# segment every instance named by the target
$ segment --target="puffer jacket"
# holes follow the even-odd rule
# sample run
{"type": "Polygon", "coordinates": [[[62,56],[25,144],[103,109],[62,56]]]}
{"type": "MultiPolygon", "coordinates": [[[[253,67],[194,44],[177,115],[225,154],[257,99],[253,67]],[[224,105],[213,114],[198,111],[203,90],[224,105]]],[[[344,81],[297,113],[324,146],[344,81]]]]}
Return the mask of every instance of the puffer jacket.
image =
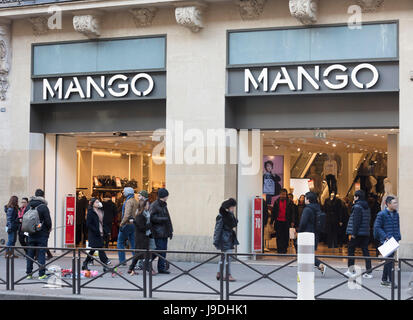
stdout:
{"type": "Polygon", "coordinates": [[[315,233],[315,225],[316,213],[321,210],[320,205],[316,203],[312,203],[305,206],[302,212],[302,213],[298,230],[299,233],[306,232],[315,233]]]}
{"type": "Polygon", "coordinates": [[[234,249],[235,246],[239,244],[237,239],[236,234],[232,227],[229,226],[224,222],[229,220],[234,222],[235,227],[238,222],[233,213],[228,212],[221,208],[219,213],[216,218],[216,222],[214,231],[213,244],[218,250],[225,251],[229,250],[234,249]]]}
{"type": "Polygon", "coordinates": [[[346,234],[356,236],[370,236],[370,220],[371,216],[370,209],[368,205],[367,201],[361,200],[357,200],[353,207],[351,215],[349,219],[348,224],[346,231],[346,234]]]}
{"type": "Polygon", "coordinates": [[[19,226],[18,214],[18,210],[15,208],[8,208],[6,205],[4,208],[7,218],[7,223],[8,233],[11,233],[17,231],[19,226]]]}
{"type": "Polygon", "coordinates": [[[386,209],[378,213],[377,217],[374,224],[374,237],[382,243],[384,243],[386,239],[391,239],[389,238],[394,237],[396,241],[401,241],[400,224],[400,220],[398,212],[393,212],[393,218],[387,208],[386,209]]]}
{"type": "Polygon", "coordinates": [[[173,228],[169,212],[167,207],[167,203],[158,199],[151,204],[150,211],[151,220],[152,226],[151,231],[153,238],[172,238],[173,234],[173,228]]]}

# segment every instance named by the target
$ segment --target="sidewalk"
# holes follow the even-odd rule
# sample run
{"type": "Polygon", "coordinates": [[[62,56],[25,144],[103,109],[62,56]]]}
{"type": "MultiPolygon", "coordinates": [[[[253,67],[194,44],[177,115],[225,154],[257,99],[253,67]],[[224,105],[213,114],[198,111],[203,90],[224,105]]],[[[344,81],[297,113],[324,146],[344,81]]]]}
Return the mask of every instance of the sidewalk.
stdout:
{"type": "MultiPolygon", "coordinates": [[[[6,291],[6,285],[0,284],[0,295],[4,297],[9,294],[15,295],[19,294],[31,298],[46,298],[109,299],[113,300],[138,299],[143,299],[143,292],[138,290],[130,283],[116,275],[107,274],[89,283],[90,288],[81,288],[81,295],[72,295],[72,289],[67,287],[56,289],[46,288],[47,280],[40,284],[38,280],[23,280],[16,285],[14,291],[6,291]],[[105,291],[101,288],[111,288],[105,291]]],[[[230,285],[230,292],[242,288],[236,294],[244,294],[277,296],[281,299],[290,299],[295,295],[287,289],[297,292],[297,271],[296,264],[283,268],[268,277],[274,279],[262,279],[248,287],[243,287],[252,281],[259,278],[259,274],[238,262],[232,262],[232,275],[238,280],[230,285]]],[[[177,278],[158,289],[161,290],[186,291],[196,291],[196,294],[153,292],[153,299],[195,300],[199,299],[208,300],[219,300],[219,294],[210,295],[214,291],[188,275],[179,276],[180,272],[175,266],[170,266],[171,275],[158,274],[153,277],[153,288],[173,279],[177,278]]],[[[331,299],[374,300],[381,298],[365,289],[349,289],[348,284],[344,284],[319,298],[331,299]]],[[[332,269],[328,269],[324,277],[315,269],[315,295],[325,291],[347,280],[332,269]]],[[[207,263],[190,272],[190,274],[199,279],[207,285],[219,291],[221,283],[215,279],[217,264],[207,263]]],[[[294,260],[291,258],[284,258],[271,261],[244,261],[258,271],[267,273],[279,268],[281,264],[294,260]]],[[[381,271],[374,271],[374,279],[362,279],[362,284],[387,299],[391,299],[391,290],[380,287],[381,271]]],[[[127,279],[138,286],[143,287],[142,271],[136,276],[130,276],[127,272],[127,267],[121,267],[117,270],[127,279]]],[[[15,282],[25,277],[25,259],[21,258],[15,259],[15,282]]],[[[51,264],[64,269],[71,269],[72,262],[70,258],[65,257],[51,264]]],[[[402,272],[402,299],[408,298],[406,293],[410,272],[402,272]]],[[[6,267],[5,258],[0,256],[0,278],[6,279],[6,267]]],[[[182,269],[187,270],[195,267],[197,263],[180,262],[176,263],[172,262],[182,269]]],[[[96,261],[94,266],[90,266],[90,270],[96,270],[101,274],[102,268],[96,261]]],[[[256,297],[232,296],[229,299],[261,299],[256,297]]],[[[337,269],[342,272],[346,271],[340,262],[337,269]]],[[[364,261],[360,260],[356,263],[361,267],[364,268],[364,261]]],[[[82,286],[91,279],[81,279],[82,286]]],[[[68,278],[62,278],[70,284],[72,279],[68,278]]],[[[113,256],[112,260],[115,265],[118,260],[113,256]]],[[[378,262],[373,262],[374,267],[378,262]]],[[[397,298],[397,290],[394,297],[397,298]]]]}

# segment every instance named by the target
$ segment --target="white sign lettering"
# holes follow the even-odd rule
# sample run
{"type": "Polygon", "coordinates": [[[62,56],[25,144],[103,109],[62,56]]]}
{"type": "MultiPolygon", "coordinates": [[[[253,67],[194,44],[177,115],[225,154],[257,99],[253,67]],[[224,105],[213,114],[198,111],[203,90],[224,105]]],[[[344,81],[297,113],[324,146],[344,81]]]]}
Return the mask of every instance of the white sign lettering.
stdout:
{"type": "Polygon", "coordinates": [[[303,91],[305,81],[316,90],[320,90],[322,82],[329,90],[342,90],[348,87],[351,82],[356,87],[360,89],[369,89],[375,86],[379,80],[379,73],[377,68],[371,64],[367,63],[357,65],[350,73],[348,68],[341,64],[335,64],[327,67],[322,74],[323,79],[320,79],[320,65],[313,66],[311,71],[301,66],[296,67],[296,72],[292,73],[291,68],[281,67],[279,71],[274,74],[272,79],[270,79],[270,73],[268,68],[263,68],[256,78],[249,68],[244,70],[244,91],[249,94],[251,85],[256,90],[267,92],[276,92],[281,85],[286,85],[290,91],[303,91]],[[359,73],[363,70],[371,73],[372,77],[367,83],[360,82],[359,73]],[[296,77],[290,76],[295,73],[296,77]],[[270,89],[268,89],[270,84],[270,89]]]}
{"type": "Polygon", "coordinates": [[[119,74],[108,76],[103,75],[99,78],[91,76],[87,76],[84,78],[74,76],[70,80],[60,77],[52,81],[47,78],[43,78],[42,94],[43,100],[47,100],[50,98],[55,98],[59,100],[69,100],[73,95],[77,95],[80,99],[91,99],[94,92],[101,98],[110,97],[121,98],[127,96],[130,92],[139,97],[143,97],[148,95],[154,90],[154,82],[152,77],[146,73],[140,73],[131,77],[121,74],[119,74]]]}

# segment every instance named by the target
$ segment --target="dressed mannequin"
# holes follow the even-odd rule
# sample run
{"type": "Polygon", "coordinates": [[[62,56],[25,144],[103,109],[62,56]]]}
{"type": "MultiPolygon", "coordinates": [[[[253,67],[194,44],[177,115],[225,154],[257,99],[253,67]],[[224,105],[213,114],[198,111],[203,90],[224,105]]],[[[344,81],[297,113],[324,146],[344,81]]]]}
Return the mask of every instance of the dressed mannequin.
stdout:
{"type": "Polygon", "coordinates": [[[309,190],[313,192],[316,193],[320,197],[323,189],[323,183],[322,177],[318,174],[316,172],[316,168],[315,166],[311,166],[310,169],[310,173],[307,177],[313,181],[313,185],[314,187],[309,190]]]}
{"type": "Polygon", "coordinates": [[[384,181],[384,193],[385,191],[382,201],[381,206],[381,210],[384,210],[386,206],[385,205],[385,201],[388,196],[392,196],[395,197],[397,196],[393,194],[392,188],[392,184],[389,178],[385,178],[384,181]]]}
{"type": "Polygon", "coordinates": [[[334,154],[328,154],[328,160],[325,161],[323,165],[323,172],[325,179],[327,182],[329,190],[329,194],[333,193],[333,191],[335,195],[337,192],[337,186],[338,166],[334,154]]]}
{"type": "Polygon", "coordinates": [[[338,248],[338,238],[339,228],[340,216],[342,213],[342,203],[340,199],[336,197],[336,193],[332,192],[329,199],[326,200],[324,206],[324,211],[326,214],[326,226],[327,240],[327,244],[329,248],[338,248]]]}

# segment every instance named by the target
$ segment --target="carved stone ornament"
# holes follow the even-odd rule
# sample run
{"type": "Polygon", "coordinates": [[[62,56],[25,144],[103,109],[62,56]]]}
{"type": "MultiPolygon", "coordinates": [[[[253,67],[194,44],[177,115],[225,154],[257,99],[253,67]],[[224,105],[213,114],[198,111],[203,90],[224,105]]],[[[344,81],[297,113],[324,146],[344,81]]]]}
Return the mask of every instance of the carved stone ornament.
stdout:
{"type": "Polygon", "coordinates": [[[32,17],[28,19],[32,25],[34,35],[39,35],[46,34],[48,30],[48,21],[47,17],[41,16],[37,17],[32,17]]]}
{"type": "Polygon", "coordinates": [[[92,15],[78,15],[73,17],[73,25],[75,30],[85,35],[90,38],[95,38],[100,36],[100,19],[98,16],[92,15]]]}
{"type": "Polygon", "coordinates": [[[302,23],[306,25],[313,24],[317,21],[318,0],[289,0],[289,5],[290,11],[292,16],[299,20],[302,23]]]}
{"type": "Polygon", "coordinates": [[[361,7],[364,12],[371,12],[375,11],[381,7],[384,1],[385,0],[357,0],[357,4],[361,7]]]}
{"type": "Polygon", "coordinates": [[[9,85],[8,78],[10,69],[9,67],[10,45],[10,25],[0,25],[0,100],[6,100],[6,96],[9,85]]]}
{"type": "Polygon", "coordinates": [[[133,15],[133,19],[136,25],[136,27],[143,27],[150,26],[156,14],[157,10],[157,8],[153,7],[150,7],[146,8],[134,8],[129,10],[129,12],[133,15]]]}
{"type": "Polygon", "coordinates": [[[263,12],[264,7],[266,2],[266,0],[238,0],[239,9],[241,17],[244,20],[254,20],[259,18],[263,12]]]}
{"type": "Polygon", "coordinates": [[[199,32],[203,27],[202,19],[202,15],[204,10],[204,6],[197,6],[193,6],[181,7],[177,7],[175,10],[175,14],[176,20],[178,24],[190,29],[193,32],[199,32]]]}

